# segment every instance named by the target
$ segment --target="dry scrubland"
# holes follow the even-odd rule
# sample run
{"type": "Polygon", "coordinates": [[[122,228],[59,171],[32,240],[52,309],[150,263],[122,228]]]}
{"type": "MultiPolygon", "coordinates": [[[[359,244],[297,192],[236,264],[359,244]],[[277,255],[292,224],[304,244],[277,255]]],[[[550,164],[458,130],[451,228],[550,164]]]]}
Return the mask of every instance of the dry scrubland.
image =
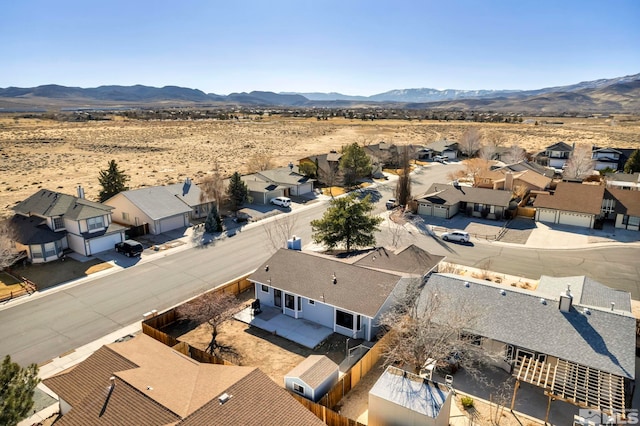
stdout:
{"type": "Polygon", "coordinates": [[[197,184],[216,164],[225,175],[247,171],[249,158],[258,152],[273,157],[275,165],[283,166],[308,155],[327,152],[353,142],[378,142],[382,140],[398,144],[426,144],[442,138],[457,140],[467,128],[477,126],[487,138],[501,138],[507,146],[516,144],[532,152],[561,140],[571,143],[586,143],[612,147],[640,148],[640,122],[617,119],[613,127],[608,119],[549,119],[553,121],[563,121],[563,125],[505,124],[425,121],[365,121],[336,118],[326,121],[302,118],[266,118],[262,120],[218,121],[136,121],[113,117],[113,121],[98,121],[73,123],[0,116],[0,215],[7,215],[12,206],[43,187],[74,195],[78,184],[84,187],[87,198],[96,200],[100,187],[97,178],[100,170],[106,169],[109,160],[114,159],[131,178],[129,184],[131,188],[180,182],[186,177],[192,177],[197,184]]]}

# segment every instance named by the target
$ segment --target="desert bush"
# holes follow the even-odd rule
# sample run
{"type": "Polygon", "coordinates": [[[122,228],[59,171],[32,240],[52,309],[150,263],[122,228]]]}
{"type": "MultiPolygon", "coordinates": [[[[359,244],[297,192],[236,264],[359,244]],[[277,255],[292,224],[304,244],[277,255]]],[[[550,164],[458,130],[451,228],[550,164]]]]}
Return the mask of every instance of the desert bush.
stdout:
{"type": "Polygon", "coordinates": [[[472,398],[468,396],[463,396],[460,401],[463,407],[463,408],[468,409],[473,407],[474,405],[474,403],[473,398],[472,398]]]}

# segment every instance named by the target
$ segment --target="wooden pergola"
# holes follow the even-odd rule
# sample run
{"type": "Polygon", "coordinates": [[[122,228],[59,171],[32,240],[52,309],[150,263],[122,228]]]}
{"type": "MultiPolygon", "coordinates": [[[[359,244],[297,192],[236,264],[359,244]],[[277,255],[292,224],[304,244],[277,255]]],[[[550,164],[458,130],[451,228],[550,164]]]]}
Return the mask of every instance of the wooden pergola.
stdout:
{"type": "Polygon", "coordinates": [[[521,381],[543,388],[545,393],[549,398],[545,423],[548,419],[551,400],[561,400],[582,407],[595,409],[608,414],[619,413],[625,413],[625,395],[624,378],[619,376],[572,362],[559,359],[556,365],[528,357],[521,357],[517,359],[513,374],[517,379],[512,400],[511,409],[514,409],[516,394],[521,381]]]}

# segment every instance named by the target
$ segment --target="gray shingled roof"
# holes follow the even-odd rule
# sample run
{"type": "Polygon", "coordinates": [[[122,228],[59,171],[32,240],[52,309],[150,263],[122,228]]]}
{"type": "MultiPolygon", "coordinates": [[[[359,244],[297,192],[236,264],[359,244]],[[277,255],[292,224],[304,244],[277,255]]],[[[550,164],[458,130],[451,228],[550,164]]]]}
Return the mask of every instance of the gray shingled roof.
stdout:
{"type": "Polygon", "coordinates": [[[372,317],[376,315],[401,279],[399,275],[376,271],[320,256],[287,249],[281,249],[260,266],[248,279],[254,282],[272,286],[283,291],[326,303],[342,309],[372,317]],[[336,284],[333,283],[333,273],[336,277],[336,284]]]}
{"type": "Polygon", "coordinates": [[[607,179],[607,180],[611,181],[632,182],[640,182],[640,172],[630,174],[628,173],[606,173],[605,175],[607,179]]]}
{"type": "Polygon", "coordinates": [[[463,201],[466,202],[479,203],[507,207],[511,199],[511,192],[507,191],[463,186],[457,186],[441,183],[437,183],[432,185],[426,193],[416,198],[418,202],[423,201],[435,204],[453,205],[463,201]]]}
{"type": "Polygon", "coordinates": [[[448,149],[456,151],[458,148],[458,142],[454,141],[444,140],[439,140],[426,145],[425,144],[425,148],[430,149],[436,152],[442,152],[448,149]]]}
{"type": "Polygon", "coordinates": [[[11,225],[16,234],[15,240],[25,245],[40,244],[48,243],[60,240],[66,236],[66,231],[60,231],[56,232],[50,229],[46,224],[46,219],[35,216],[24,216],[16,214],[11,219],[11,225]]]}
{"type": "Polygon", "coordinates": [[[201,204],[214,201],[212,197],[210,200],[201,201],[200,197],[202,193],[201,189],[191,180],[184,182],[165,186],[166,189],[184,203],[192,208],[201,204]]]}
{"type": "Polygon", "coordinates": [[[570,291],[576,303],[585,306],[609,310],[611,307],[611,302],[615,303],[615,309],[631,312],[631,296],[628,292],[611,288],[604,285],[586,276],[560,277],[553,277],[542,275],[537,286],[536,292],[547,297],[557,299],[570,285],[570,291]]]}
{"type": "Polygon", "coordinates": [[[286,374],[285,379],[290,377],[297,378],[303,381],[311,387],[315,389],[325,381],[330,376],[339,371],[339,366],[325,355],[310,355],[286,374]]]}
{"type": "MultiPolygon", "coordinates": [[[[132,190],[122,192],[116,196],[121,195],[125,197],[153,220],[157,220],[173,216],[190,212],[191,208],[183,202],[178,199],[174,194],[162,186],[155,186],[132,190]]],[[[106,203],[110,202],[107,199],[106,203]]]]}
{"type": "Polygon", "coordinates": [[[94,217],[102,216],[110,213],[113,208],[104,204],[45,189],[41,189],[35,194],[15,206],[13,210],[18,213],[26,215],[34,215],[44,217],[55,217],[62,216],[69,219],[76,220],[81,220],[94,217]]]}
{"type": "Polygon", "coordinates": [[[545,148],[545,151],[554,151],[569,152],[573,151],[573,150],[572,146],[571,146],[566,143],[562,141],[560,141],[556,143],[545,148]]]}
{"type": "Polygon", "coordinates": [[[354,265],[385,271],[383,270],[411,274],[424,275],[433,269],[438,263],[444,259],[444,256],[440,256],[434,255],[412,244],[404,248],[395,252],[383,247],[377,248],[373,250],[368,254],[354,263],[354,265]]]}
{"type": "Polygon", "coordinates": [[[564,313],[558,309],[558,298],[545,297],[546,304],[542,303],[541,293],[499,285],[480,280],[448,274],[432,274],[423,292],[423,301],[431,291],[443,296],[445,300],[461,300],[470,308],[481,313],[481,318],[471,326],[469,331],[492,339],[556,357],[620,376],[633,379],[635,375],[635,342],[636,320],[629,312],[592,309],[587,310],[575,300],[570,312],[564,313]],[[469,282],[468,288],[464,282],[469,282]]]}
{"type": "Polygon", "coordinates": [[[283,167],[274,169],[261,171],[253,174],[264,180],[286,185],[297,185],[304,184],[313,180],[292,170],[288,167],[283,167]]]}

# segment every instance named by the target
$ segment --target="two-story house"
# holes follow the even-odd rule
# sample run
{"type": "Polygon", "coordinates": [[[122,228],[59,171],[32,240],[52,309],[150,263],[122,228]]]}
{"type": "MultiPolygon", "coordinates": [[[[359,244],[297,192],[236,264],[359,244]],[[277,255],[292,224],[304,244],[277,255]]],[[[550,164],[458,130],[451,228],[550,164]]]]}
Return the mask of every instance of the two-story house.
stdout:
{"type": "Polygon", "coordinates": [[[125,240],[125,227],[112,223],[112,207],[85,199],[83,189],[78,186],[78,197],[43,189],[15,206],[13,210],[15,214],[11,220],[11,225],[16,235],[15,240],[17,249],[25,252],[28,260],[34,263],[43,263],[55,260],[63,256],[64,252],[69,249],[83,256],[88,256],[114,248],[115,243],[125,240]]]}
{"type": "Polygon", "coordinates": [[[573,151],[573,147],[562,141],[546,147],[544,151],[538,154],[537,159],[539,163],[557,170],[562,170],[569,159],[573,151]]]}

